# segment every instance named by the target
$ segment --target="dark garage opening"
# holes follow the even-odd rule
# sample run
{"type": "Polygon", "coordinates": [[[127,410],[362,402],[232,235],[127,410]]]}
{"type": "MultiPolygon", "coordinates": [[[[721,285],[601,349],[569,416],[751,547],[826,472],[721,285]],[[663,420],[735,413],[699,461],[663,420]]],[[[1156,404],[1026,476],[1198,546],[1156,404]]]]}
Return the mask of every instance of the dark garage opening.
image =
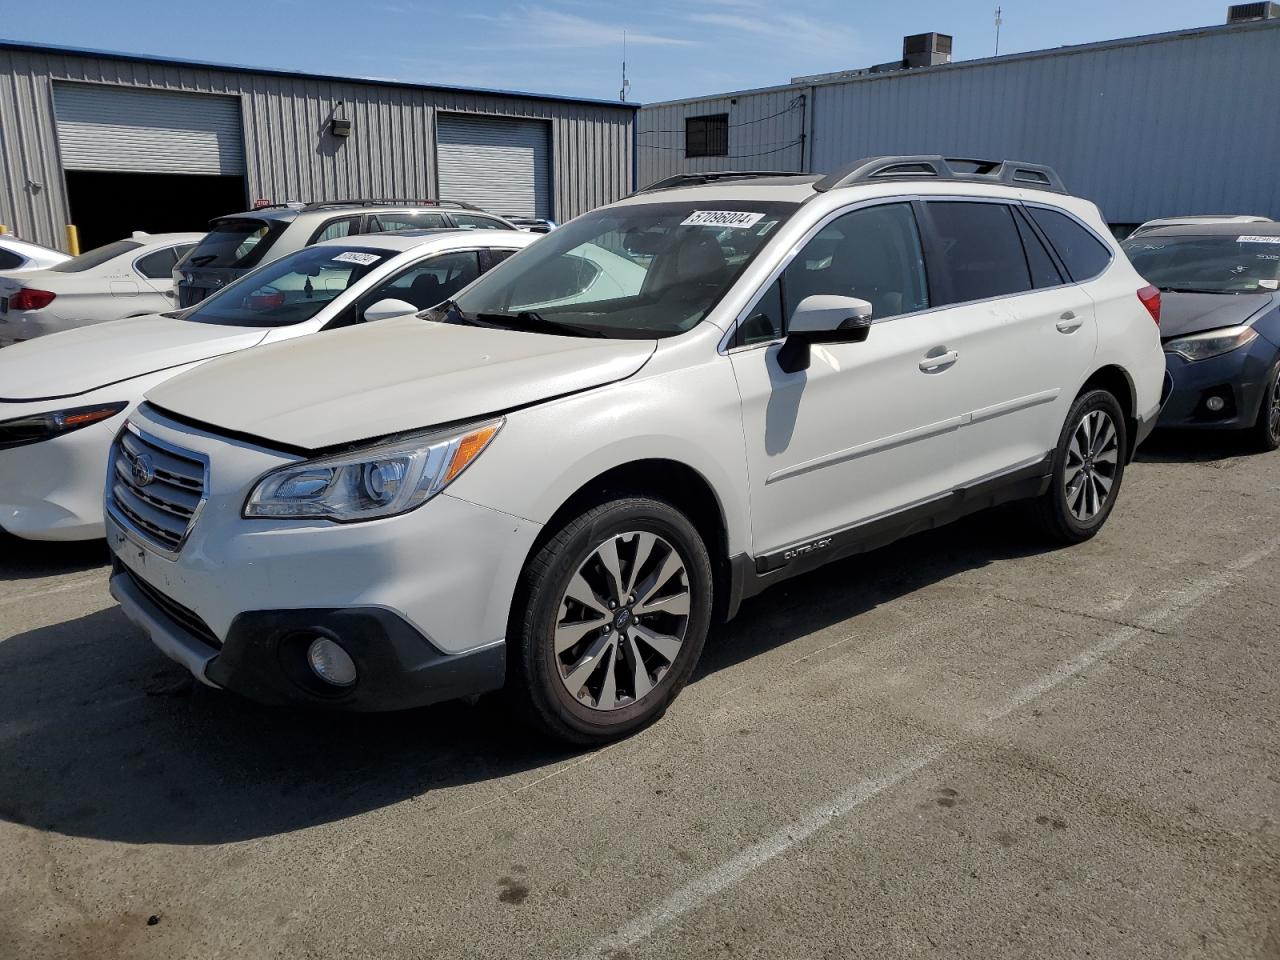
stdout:
{"type": "Polygon", "coordinates": [[[78,228],[82,252],[125,237],[137,229],[151,233],[207,230],[209,221],[216,217],[245,210],[248,204],[244,176],[105,172],[68,169],[65,173],[69,201],[71,222],[78,228]]]}

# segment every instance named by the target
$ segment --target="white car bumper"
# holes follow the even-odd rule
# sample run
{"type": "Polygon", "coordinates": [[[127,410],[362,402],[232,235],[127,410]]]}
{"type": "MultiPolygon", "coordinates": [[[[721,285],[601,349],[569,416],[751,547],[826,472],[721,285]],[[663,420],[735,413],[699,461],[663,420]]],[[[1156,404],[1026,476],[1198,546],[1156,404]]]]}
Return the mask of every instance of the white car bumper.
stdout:
{"type": "Polygon", "coordinates": [[[242,517],[244,500],[262,473],[296,459],[239,441],[182,429],[146,408],[132,419],[145,435],[209,459],[206,499],[178,552],[167,555],[113,508],[107,522],[108,543],[116,559],[112,588],[127,613],[167,655],[188,667],[199,679],[265,702],[324,702],[353,709],[394,709],[487,690],[502,685],[507,620],[517,581],[540,527],[529,521],[443,494],[407,514],[375,521],[346,524],[242,517]],[[354,658],[360,679],[349,691],[324,689],[305,665],[306,646],[316,635],[333,638],[354,658]]]}

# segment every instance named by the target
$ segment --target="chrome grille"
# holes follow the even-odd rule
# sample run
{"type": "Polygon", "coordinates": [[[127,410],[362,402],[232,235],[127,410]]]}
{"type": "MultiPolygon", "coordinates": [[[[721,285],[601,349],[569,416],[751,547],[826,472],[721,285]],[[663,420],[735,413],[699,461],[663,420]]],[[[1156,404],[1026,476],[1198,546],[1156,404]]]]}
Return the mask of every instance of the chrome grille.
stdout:
{"type": "Polygon", "coordinates": [[[162,552],[172,554],[179,550],[204,500],[208,464],[200,455],[163,442],[139,432],[127,425],[119,434],[113,446],[108,477],[110,492],[108,501],[115,518],[162,552]]]}

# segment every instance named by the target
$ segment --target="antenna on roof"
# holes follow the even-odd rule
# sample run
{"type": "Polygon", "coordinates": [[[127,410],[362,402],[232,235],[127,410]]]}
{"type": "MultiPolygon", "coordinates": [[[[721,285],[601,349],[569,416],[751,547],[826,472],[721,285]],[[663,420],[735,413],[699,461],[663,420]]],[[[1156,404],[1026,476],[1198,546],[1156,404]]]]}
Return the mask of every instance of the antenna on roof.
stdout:
{"type": "Polygon", "coordinates": [[[994,55],[999,57],[1000,30],[1003,23],[1002,10],[1002,6],[998,6],[995,10],[994,22],[995,28],[995,50],[994,55]]]}
{"type": "Polygon", "coordinates": [[[623,30],[623,37],[622,68],[622,83],[619,96],[620,101],[625,102],[628,100],[630,89],[630,84],[627,78],[626,67],[626,30],[623,30]]]}

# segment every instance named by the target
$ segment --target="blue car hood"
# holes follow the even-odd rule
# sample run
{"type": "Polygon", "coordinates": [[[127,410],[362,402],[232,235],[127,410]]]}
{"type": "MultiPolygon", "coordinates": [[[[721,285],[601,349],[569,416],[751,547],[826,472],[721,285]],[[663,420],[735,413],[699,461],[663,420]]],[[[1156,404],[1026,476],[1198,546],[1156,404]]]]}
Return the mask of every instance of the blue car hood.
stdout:
{"type": "Polygon", "coordinates": [[[1214,294],[1164,292],[1161,296],[1161,338],[1167,339],[1219,328],[1242,324],[1280,302],[1280,296],[1272,293],[1214,294]]]}

